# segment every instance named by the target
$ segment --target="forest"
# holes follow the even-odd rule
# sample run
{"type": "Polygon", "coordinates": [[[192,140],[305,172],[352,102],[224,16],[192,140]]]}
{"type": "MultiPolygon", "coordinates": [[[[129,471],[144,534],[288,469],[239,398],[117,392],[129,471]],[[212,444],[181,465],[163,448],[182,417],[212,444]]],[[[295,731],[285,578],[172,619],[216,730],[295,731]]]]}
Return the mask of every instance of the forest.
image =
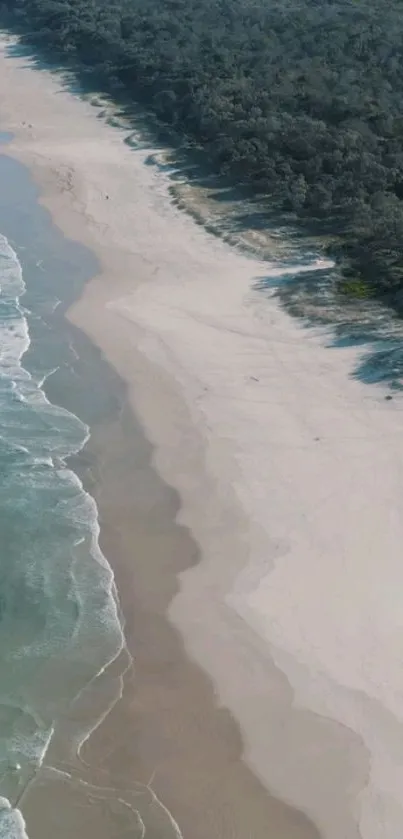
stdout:
{"type": "Polygon", "coordinates": [[[267,207],[300,219],[303,226],[338,234],[337,254],[343,267],[346,288],[381,298],[403,310],[403,24],[401,0],[177,0],[1,0],[0,19],[2,26],[20,33],[39,53],[96,80],[100,89],[142,105],[176,135],[202,152],[210,167],[239,184],[247,184],[267,202],[267,207]]]}

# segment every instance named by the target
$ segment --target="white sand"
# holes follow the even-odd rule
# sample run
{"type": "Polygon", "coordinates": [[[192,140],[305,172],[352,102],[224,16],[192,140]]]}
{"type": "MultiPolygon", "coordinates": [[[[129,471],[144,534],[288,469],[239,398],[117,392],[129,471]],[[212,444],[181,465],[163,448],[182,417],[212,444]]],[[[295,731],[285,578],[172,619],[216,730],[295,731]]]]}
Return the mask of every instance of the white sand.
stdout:
{"type": "Polygon", "coordinates": [[[8,59],[0,57],[0,115],[5,126],[16,133],[8,151],[31,166],[43,190],[43,201],[65,233],[88,244],[99,256],[103,269],[70,314],[74,321],[87,331],[130,384],[133,403],[156,447],[156,468],[180,492],[183,503],[181,517],[200,544],[204,561],[183,575],[181,592],[172,604],[171,617],[182,633],[188,650],[214,678],[218,701],[229,707],[240,722],[245,740],[245,758],[275,794],[307,811],[327,839],[396,839],[403,831],[403,519],[403,431],[400,399],[386,402],[381,388],[367,387],[350,378],[357,355],[351,350],[326,349],[326,334],[301,328],[267,296],[253,290],[254,279],[270,272],[270,266],[239,255],[203,231],[169,202],[168,177],[143,164],[147,152],[130,150],[123,142],[124,133],[98,119],[95,107],[74,97],[47,73],[33,72],[26,60],[8,59]]]}

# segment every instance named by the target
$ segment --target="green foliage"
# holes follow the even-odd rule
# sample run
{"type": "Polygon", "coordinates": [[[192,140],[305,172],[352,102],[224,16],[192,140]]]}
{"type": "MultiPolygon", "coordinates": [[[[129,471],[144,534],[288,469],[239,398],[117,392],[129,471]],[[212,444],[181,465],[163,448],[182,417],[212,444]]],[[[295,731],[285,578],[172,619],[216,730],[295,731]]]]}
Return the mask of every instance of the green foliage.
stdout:
{"type": "Polygon", "coordinates": [[[346,281],[349,290],[401,299],[403,287],[403,69],[401,0],[255,0],[250,5],[240,0],[116,0],[3,0],[0,12],[5,24],[26,32],[31,44],[62,61],[74,62],[81,71],[95,73],[100,85],[109,90],[124,90],[126,96],[151,108],[159,120],[203,149],[209,162],[218,170],[252,187],[281,209],[342,236],[344,254],[362,286],[346,281]]]}
{"type": "Polygon", "coordinates": [[[340,282],[338,288],[339,292],[348,298],[353,300],[360,299],[368,299],[371,295],[371,290],[366,282],[360,277],[353,277],[345,276],[340,282]]]}

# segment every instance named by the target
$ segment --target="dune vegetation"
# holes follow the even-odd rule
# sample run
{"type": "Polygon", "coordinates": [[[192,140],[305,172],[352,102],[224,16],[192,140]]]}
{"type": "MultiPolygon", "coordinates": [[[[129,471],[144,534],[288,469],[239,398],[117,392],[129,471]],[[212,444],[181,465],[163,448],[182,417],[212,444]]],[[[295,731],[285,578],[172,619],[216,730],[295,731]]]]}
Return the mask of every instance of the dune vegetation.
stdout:
{"type": "Polygon", "coordinates": [[[288,212],[313,229],[337,234],[347,290],[356,289],[403,307],[403,67],[401,3],[396,0],[233,0],[70,0],[2,0],[1,17],[4,26],[19,31],[38,50],[88,76],[93,74],[102,90],[146,106],[162,124],[199,149],[212,168],[253,189],[270,208],[288,212]]]}

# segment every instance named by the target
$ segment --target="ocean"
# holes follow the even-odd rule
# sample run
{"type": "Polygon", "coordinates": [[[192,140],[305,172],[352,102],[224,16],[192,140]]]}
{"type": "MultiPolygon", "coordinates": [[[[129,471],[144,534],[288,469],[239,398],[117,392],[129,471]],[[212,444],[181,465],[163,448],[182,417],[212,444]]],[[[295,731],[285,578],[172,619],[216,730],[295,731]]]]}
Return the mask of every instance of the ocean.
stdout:
{"type": "MultiPolygon", "coordinates": [[[[77,698],[122,650],[124,641],[112,571],[98,544],[99,527],[96,504],[70,466],[69,459],[82,450],[90,432],[90,424],[62,405],[74,401],[76,347],[66,338],[56,314],[74,297],[95,267],[82,248],[57,236],[46,212],[37,205],[37,193],[23,167],[3,155],[0,159],[0,628],[0,839],[18,839],[27,835],[19,806],[41,767],[45,767],[57,732],[77,698]],[[70,386],[74,397],[65,395],[70,386]]],[[[97,716],[75,733],[75,750],[97,723],[97,716]]],[[[100,394],[94,391],[95,407],[100,394]]]]}

